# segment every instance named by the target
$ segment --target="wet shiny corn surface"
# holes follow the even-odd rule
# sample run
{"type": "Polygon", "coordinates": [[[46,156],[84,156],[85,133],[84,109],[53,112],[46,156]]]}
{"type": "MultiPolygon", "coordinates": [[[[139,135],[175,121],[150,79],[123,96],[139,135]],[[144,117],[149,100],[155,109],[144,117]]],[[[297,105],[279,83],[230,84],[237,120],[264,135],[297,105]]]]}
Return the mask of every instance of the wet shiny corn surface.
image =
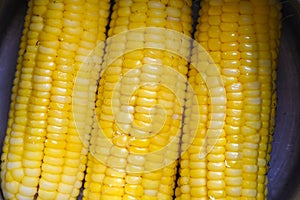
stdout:
{"type": "MultiPolygon", "coordinates": [[[[83,1],[70,2],[48,1],[32,1],[29,5],[19,56],[7,134],[3,151],[1,170],[2,186],[7,199],[31,199],[35,196],[41,199],[68,199],[77,197],[85,175],[83,196],[87,199],[99,198],[106,199],[173,199],[178,154],[183,153],[179,162],[179,177],[175,195],[177,199],[208,198],[251,198],[264,199],[266,194],[265,181],[274,124],[276,66],[279,31],[280,8],[276,2],[241,1],[237,3],[217,1],[202,1],[199,20],[195,38],[208,52],[221,74],[224,88],[206,88],[216,83],[211,79],[202,77],[196,69],[180,56],[161,50],[169,45],[181,45],[180,41],[167,42],[170,37],[159,32],[145,32],[143,36],[146,42],[159,49],[138,50],[124,54],[102,70],[102,77],[97,88],[99,64],[108,60],[127,48],[140,47],[144,40],[139,41],[140,34],[128,35],[117,42],[108,43],[103,55],[103,46],[96,48],[98,43],[105,40],[105,28],[109,11],[109,2],[83,1]],[[160,154],[148,154],[165,148],[171,139],[175,141],[173,146],[160,154]],[[193,122],[193,112],[195,106],[200,108],[195,114],[200,118],[200,123],[193,122]],[[105,137],[113,141],[108,146],[99,133],[99,126],[105,137]],[[145,173],[149,169],[158,169],[162,162],[173,163],[160,169],[145,173]],[[193,91],[188,90],[181,76],[186,77],[193,91]],[[226,104],[222,97],[210,98],[226,91],[226,104]],[[190,144],[189,133],[196,131],[195,139],[190,144]],[[197,95],[197,101],[190,100],[193,93],[197,95]],[[181,145],[188,148],[186,152],[180,152],[181,145]],[[157,133],[152,137],[144,136],[150,133],[157,133]],[[168,68],[174,68],[176,73],[172,73],[168,68]],[[167,88],[158,84],[168,84],[167,88]],[[176,134],[182,129],[182,135],[176,134]],[[262,27],[269,27],[268,31],[262,27]]],[[[191,35],[191,2],[175,1],[140,2],[117,1],[113,8],[108,33],[110,37],[135,28],[161,27],[181,32],[186,35],[191,35]]],[[[191,63],[202,56],[191,52],[191,63]]],[[[188,52],[188,45],[180,48],[188,52]]],[[[213,71],[207,70],[208,75],[214,75],[213,71]]]]}

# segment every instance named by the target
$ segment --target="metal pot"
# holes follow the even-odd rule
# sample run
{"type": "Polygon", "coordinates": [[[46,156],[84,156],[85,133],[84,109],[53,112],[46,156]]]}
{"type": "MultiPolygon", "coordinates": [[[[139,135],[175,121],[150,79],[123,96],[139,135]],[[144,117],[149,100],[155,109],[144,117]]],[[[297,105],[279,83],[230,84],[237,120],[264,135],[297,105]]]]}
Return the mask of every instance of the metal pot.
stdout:
{"type": "MultiPolygon", "coordinates": [[[[268,174],[269,184],[268,183],[269,190],[268,199],[272,200],[281,199],[300,199],[300,104],[300,63],[298,59],[300,56],[300,0],[290,0],[286,1],[282,1],[283,9],[281,44],[278,65],[278,72],[277,85],[278,97],[276,125],[270,164],[270,169],[268,174]]],[[[10,0],[0,0],[0,95],[0,146],[2,146],[5,135],[10,98],[11,88],[13,80],[20,38],[23,26],[23,21],[26,11],[26,1],[10,0]]]]}

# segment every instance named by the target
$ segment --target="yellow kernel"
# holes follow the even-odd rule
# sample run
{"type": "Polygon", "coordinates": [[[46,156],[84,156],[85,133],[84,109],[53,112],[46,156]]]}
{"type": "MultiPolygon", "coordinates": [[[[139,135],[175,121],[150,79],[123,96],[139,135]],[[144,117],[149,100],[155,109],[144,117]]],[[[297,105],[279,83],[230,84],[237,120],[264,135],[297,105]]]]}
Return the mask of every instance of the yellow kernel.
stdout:
{"type": "Polygon", "coordinates": [[[210,8],[209,6],[208,15],[221,15],[222,12],[221,7],[222,6],[211,6],[210,8]]]}
{"type": "Polygon", "coordinates": [[[221,21],[221,17],[218,15],[211,15],[213,16],[209,16],[208,21],[209,24],[212,25],[220,25],[221,21]]]}
{"type": "Polygon", "coordinates": [[[220,180],[224,179],[224,172],[213,171],[209,171],[207,174],[208,181],[209,180],[220,180]]]}
{"type": "Polygon", "coordinates": [[[207,182],[206,178],[190,178],[189,181],[190,186],[193,187],[205,186],[207,183],[207,182]]]}
{"type": "Polygon", "coordinates": [[[210,38],[218,38],[220,33],[220,29],[219,26],[210,26],[208,29],[208,34],[210,38]]]}
{"type": "Polygon", "coordinates": [[[223,13],[221,16],[221,18],[222,22],[226,22],[231,23],[237,22],[239,18],[239,15],[236,13],[223,13]]]}
{"type": "Polygon", "coordinates": [[[124,188],[126,194],[132,195],[135,196],[142,196],[143,194],[143,187],[140,185],[134,185],[126,184],[125,186],[125,190],[124,188]]]}
{"type": "Polygon", "coordinates": [[[223,52],[228,51],[237,51],[239,48],[239,44],[236,42],[231,42],[227,43],[222,43],[221,45],[221,49],[223,52]]]}
{"type": "Polygon", "coordinates": [[[191,187],[190,193],[192,197],[201,197],[206,198],[207,196],[206,197],[207,193],[207,188],[205,187],[193,187],[192,189],[191,187]]]}

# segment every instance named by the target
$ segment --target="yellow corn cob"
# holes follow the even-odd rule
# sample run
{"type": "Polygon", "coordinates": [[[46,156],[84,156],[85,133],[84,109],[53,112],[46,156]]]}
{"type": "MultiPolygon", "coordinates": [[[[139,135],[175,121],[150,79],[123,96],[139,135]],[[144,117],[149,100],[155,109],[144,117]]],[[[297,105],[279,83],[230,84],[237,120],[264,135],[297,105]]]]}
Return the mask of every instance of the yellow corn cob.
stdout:
{"type": "MultiPolygon", "coordinates": [[[[26,18],[12,94],[8,126],[1,159],[1,186],[6,199],[76,199],[79,193],[87,159],[87,146],[91,143],[84,194],[84,199],[172,199],[179,146],[179,134],[186,87],[187,62],[188,46],[178,39],[174,33],[157,29],[143,29],[121,34],[125,31],[148,27],[159,27],[178,31],[190,36],[191,28],[191,2],[180,0],[155,1],[119,0],[114,6],[108,35],[117,37],[109,40],[97,98],[95,116],[93,116],[96,86],[103,52],[106,25],[110,6],[109,1],[83,0],[31,0],[26,18]],[[173,53],[164,51],[172,49],[173,53]],[[93,125],[92,138],[90,134],[93,125]]],[[[181,157],[176,199],[256,199],[265,199],[267,192],[266,170],[270,155],[276,103],[276,64],[280,31],[280,5],[277,1],[239,0],[226,1],[204,0],[201,4],[200,16],[195,38],[209,53],[213,61],[195,46],[193,50],[192,66],[188,73],[190,85],[187,89],[185,117],[181,150],[186,150],[181,157]],[[224,86],[213,78],[218,75],[213,69],[216,64],[222,76],[224,86]],[[199,73],[198,64],[205,66],[204,73],[199,73]],[[222,96],[226,92],[227,103],[222,96]],[[269,35],[264,27],[269,27],[269,35]]]]}
{"type": "MultiPolygon", "coordinates": [[[[272,85],[271,81],[272,77],[269,63],[276,65],[276,61],[271,61],[271,54],[277,51],[279,29],[276,29],[277,36],[269,36],[267,32],[270,18],[269,13],[269,1],[243,0],[224,1],[204,0],[201,4],[200,16],[196,30],[195,38],[209,53],[215,63],[219,68],[225,88],[227,101],[225,110],[226,114],[224,129],[209,129],[208,124],[214,114],[222,119],[222,106],[218,107],[219,114],[210,108],[212,103],[207,100],[212,93],[203,80],[193,67],[189,70],[189,82],[193,88],[198,88],[197,95],[200,108],[200,121],[195,139],[191,145],[183,155],[180,162],[180,176],[176,193],[176,199],[257,199],[264,199],[265,181],[267,162],[265,158],[268,142],[270,113],[271,105],[267,103],[271,101],[272,85]],[[276,46],[272,40],[267,38],[275,38],[276,46]],[[208,155],[200,158],[201,154],[208,155]]],[[[182,141],[183,146],[189,137],[184,133],[182,141]]],[[[189,120],[190,111],[186,108],[185,119],[189,120]]],[[[281,15],[279,9],[273,11],[273,16],[281,15]]],[[[193,53],[192,61],[202,55],[193,53]]],[[[193,130],[189,125],[184,125],[184,129],[193,130]]],[[[190,92],[188,90],[187,101],[189,102],[190,92]]],[[[277,9],[279,3],[274,1],[277,9]]]]}
{"type": "MultiPolygon", "coordinates": [[[[9,113],[8,127],[7,128],[5,140],[3,146],[1,158],[1,188],[5,187],[3,183],[4,178],[6,174],[6,167],[8,159],[8,157],[7,159],[10,143],[10,142],[12,127],[14,120],[15,107],[18,107],[18,104],[16,102],[16,98],[22,94],[18,94],[19,84],[21,77],[21,73],[23,58],[25,53],[26,45],[28,49],[30,49],[30,45],[27,46],[27,35],[29,31],[29,26],[31,21],[32,13],[32,1],[29,1],[28,6],[27,14],[26,15],[24,24],[23,33],[21,40],[17,63],[15,76],[13,84],[12,92],[11,97],[11,101],[9,113]]],[[[17,156],[18,158],[18,155],[10,153],[9,156],[17,156]]],[[[24,110],[26,113],[26,105],[23,105],[24,110]]],[[[31,70],[30,69],[27,73],[29,72],[29,74],[31,70]]]]}
{"type": "MultiPolygon", "coordinates": [[[[7,133],[8,137],[7,136],[8,143],[4,147],[4,152],[7,152],[7,157],[2,162],[1,169],[3,173],[2,177],[2,184],[1,184],[4,196],[7,199],[13,199],[24,198],[24,195],[22,191],[21,184],[36,184],[32,180],[23,182],[22,177],[24,173],[22,160],[24,156],[23,153],[25,148],[24,144],[26,139],[25,137],[26,125],[28,121],[27,117],[29,109],[28,102],[29,104],[29,98],[32,88],[32,81],[33,71],[35,64],[35,60],[37,52],[38,43],[38,39],[43,27],[42,21],[44,20],[44,15],[48,1],[40,2],[33,2],[29,2],[29,7],[25,25],[29,23],[27,31],[26,25],[23,34],[25,34],[23,43],[20,47],[25,49],[26,53],[19,56],[19,63],[17,69],[17,73],[20,77],[18,81],[13,83],[17,85],[15,101],[12,101],[13,113],[10,117],[8,127],[7,133]]],[[[33,190],[37,190],[36,185],[33,190]]]]}
{"type": "MultiPolygon", "coordinates": [[[[92,125],[92,112],[86,112],[91,106],[95,96],[82,96],[80,89],[94,91],[89,93],[93,94],[96,89],[95,87],[103,50],[103,44],[97,49],[97,43],[105,40],[105,30],[110,5],[109,1],[86,1],[82,0],[72,1],[56,1],[34,0],[30,2],[29,13],[32,7],[32,17],[26,21],[24,25],[30,23],[28,33],[25,26],[22,46],[27,43],[25,55],[19,57],[20,63],[20,80],[17,90],[16,102],[10,122],[7,137],[2,158],[2,189],[6,199],[77,199],[84,174],[87,150],[80,139],[79,134],[89,133],[92,125]],[[88,100],[82,105],[80,99],[88,100]],[[77,87],[73,89],[75,78],[77,87]],[[75,120],[72,112],[77,112],[75,120]],[[78,120],[82,124],[76,124],[78,120]],[[80,67],[85,69],[79,71],[80,67]],[[86,128],[82,131],[82,126],[86,128]]],[[[83,142],[87,143],[89,134],[83,142]]]]}
{"type": "Polygon", "coordinates": [[[107,42],[104,65],[108,67],[103,70],[98,89],[95,123],[93,127],[90,149],[91,153],[88,157],[88,163],[84,194],[84,199],[172,199],[175,182],[176,166],[179,149],[179,133],[181,125],[181,114],[183,107],[184,93],[186,85],[184,78],[187,72],[187,60],[175,54],[180,49],[188,55],[189,45],[184,46],[177,40],[167,43],[168,39],[173,37],[172,33],[165,30],[153,28],[135,30],[136,28],[155,27],[173,30],[190,35],[192,26],[191,19],[191,1],[175,0],[160,1],[156,0],[144,1],[132,0],[117,0],[114,6],[110,25],[109,36],[113,36],[107,42]],[[168,52],[164,49],[176,49],[174,53],[168,52]]]}

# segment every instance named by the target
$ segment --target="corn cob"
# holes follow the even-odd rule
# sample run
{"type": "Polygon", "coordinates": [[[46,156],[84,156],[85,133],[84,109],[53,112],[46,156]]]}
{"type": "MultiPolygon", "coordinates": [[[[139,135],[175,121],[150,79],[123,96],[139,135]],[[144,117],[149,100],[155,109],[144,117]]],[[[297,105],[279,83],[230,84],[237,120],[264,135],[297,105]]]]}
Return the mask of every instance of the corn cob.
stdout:
{"type": "MultiPolygon", "coordinates": [[[[13,84],[9,114],[8,126],[7,128],[5,140],[3,146],[1,158],[1,180],[3,180],[6,174],[6,167],[8,159],[8,155],[10,156],[9,157],[13,156],[17,157],[19,156],[14,153],[8,153],[9,150],[12,127],[13,122],[14,118],[15,107],[18,107],[18,104],[16,103],[16,99],[18,95],[19,84],[21,77],[21,70],[23,58],[25,53],[25,49],[27,45],[27,35],[29,31],[29,27],[32,15],[32,2],[31,0],[28,4],[28,8],[25,19],[22,38],[21,37],[20,49],[18,53],[18,57],[15,76],[13,84]]],[[[1,181],[1,187],[3,188],[4,186],[3,181],[1,181]]],[[[19,104],[21,107],[21,105],[26,109],[26,105],[19,104]]],[[[30,49],[30,45],[28,45],[27,49],[30,49]]],[[[30,69],[29,72],[31,71],[30,69]]]]}
{"type": "MultiPolygon", "coordinates": [[[[151,29],[142,33],[146,43],[137,40],[140,32],[126,35],[120,41],[112,40],[107,47],[107,61],[129,50],[134,50],[117,59],[105,70],[99,87],[96,114],[92,123],[94,93],[97,80],[103,45],[95,46],[106,38],[104,34],[109,6],[108,2],[88,1],[90,2],[77,1],[65,6],[71,1],[30,1],[21,46],[28,46],[20,49],[7,133],[3,150],[1,169],[1,186],[7,199],[31,199],[35,196],[39,199],[74,199],[78,194],[85,167],[87,149],[82,144],[88,145],[90,128],[93,122],[93,130],[90,150],[84,195],[86,199],[119,199],[123,198],[170,199],[174,185],[175,170],[178,153],[178,131],[180,127],[180,118],[173,120],[168,115],[172,114],[176,116],[181,114],[184,85],[177,73],[186,74],[186,61],[175,54],[154,49],[136,50],[132,47],[140,48],[150,46],[173,49],[162,42],[170,38],[168,34],[159,38],[160,30],[151,29]],[[144,136],[150,131],[145,127],[152,127],[152,132],[156,132],[162,124],[158,121],[152,121],[150,117],[166,122],[157,136],[142,138],[130,136],[144,136]],[[156,86],[156,77],[160,74],[168,74],[167,78],[160,81],[164,84],[174,84],[169,88],[156,86]],[[169,70],[161,70],[161,64],[177,69],[176,74],[169,70]],[[166,111],[156,108],[155,112],[150,108],[160,103],[166,111]],[[164,149],[170,140],[176,140],[170,148],[164,149]],[[121,106],[115,102],[115,93],[120,98],[121,106]],[[165,159],[163,155],[151,153],[156,151],[171,156],[165,159]],[[167,163],[164,168],[150,172],[154,169],[162,167],[161,163],[167,163]],[[146,65],[156,65],[155,72],[146,65]],[[113,116],[117,116],[116,122],[110,122],[113,116]],[[41,152],[34,152],[32,148],[40,148],[41,152]],[[112,139],[112,144],[107,143],[106,138],[112,139]],[[83,10],[88,10],[87,15],[83,16],[83,10]],[[17,160],[24,155],[23,161],[17,160]],[[98,133],[104,130],[104,136],[98,133]],[[167,118],[161,117],[166,112],[167,118]],[[133,92],[130,87],[138,90],[133,92]],[[116,86],[112,92],[112,86],[116,86]],[[95,52],[89,53],[96,48],[95,52]]],[[[200,25],[195,35],[196,38],[210,54],[222,75],[227,96],[226,110],[222,94],[224,90],[204,75],[211,75],[209,70],[201,75],[192,67],[189,72],[189,82],[194,88],[188,88],[185,122],[182,149],[187,148],[191,142],[192,133],[196,131],[196,137],[188,150],[182,155],[180,174],[176,195],[178,199],[207,198],[251,198],[264,199],[267,194],[265,176],[271,146],[276,100],[275,86],[276,74],[275,75],[279,32],[280,4],[271,1],[270,18],[267,2],[247,1],[226,2],[214,1],[204,1],[200,15],[200,25]],[[266,24],[269,19],[270,35],[266,36],[262,26],[266,24]],[[196,124],[194,117],[195,112],[200,112],[200,123],[196,124]],[[224,130],[222,128],[225,111],[227,116],[224,130]],[[200,105],[200,111],[193,108],[200,105]],[[197,100],[193,98],[196,90],[197,100]],[[273,103],[269,111],[269,102],[273,103]],[[271,50],[271,55],[264,51],[271,50]],[[210,100],[216,95],[215,101],[210,100]]],[[[175,1],[160,2],[156,1],[142,2],[123,1],[115,3],[109,35],[112,36],[131,29],[150,26],[163,27],[190,35],[190,2],[175,1]]],[[[209,67],[213,62],[209,59],[201,63],[209,67]]],[[[193,60],[202,59],[202,54],[196,56],[194,51],[193,60]]]]}
{"type": "MultiPolygon", "coordinates": [[[[78,76],[76,92],[80,92],[79,86],[93,90],[89,85],[96,85],[96,79],[90,79],[90,74],[96,74],[99,69],[98,65],[101,61],[103,49],[96,49],[97,54],[90,56],[94,59],[87,64],[84,63],[96,47],[98,42],[105,41],[105,29],[108,17],[109,2],[87,1],[56,1],[32,0],[29,4],[29,13],[26,19],[22,47],[27,43],[25,54],[19,56],[20,63],[16,75],[16,80],[20,75],[20,81],[17,90],[16,100],[10,119],[7,137],[2,158],[1,175],[3,192],[5,199],[76,199],[79,193],[85,168],[87,150],[81,142],[77,128],[72,113],[74,109],[79,112],[85,112],[89,106],[89,102],[83,106],[84,111],[80,110],[76,103],[72,106],[72,101],[79,102],[83,97],[72,93],[76,74],[80,67],[84,65],[86,73],[90,73],[88,77],[83,77],[81,72],[78,76]],[[90,81],[86,87],[86,79],[90,81]],[[30,23],[28,33],[26,28],[30,23]],[[32,9],[32,15],[29,14],[32,9]]],[[[83,123],[88,127],[86,132],[90,132],[92,120],[92,113],[86,113],[83,123]]],[[[93,101],[92,96],[87,98],[88,102],[93,101]]]]}
{"type": "MultiPolygon", "coordinates": [[[[265,74],[272,69],[266,69],[266,65],[270,62],[270,54],[277,51],[279,28],[276,37],[273,32],[271,37],[266,33],[270,18],[268,13],[269,7],[268,2],[251,0],[247,1],[225,1],[203,0],[201,4],[200,16],[196,30],[195,38],[209,53],[220,71],[224,85],[227,100],[225,109],[226,115],[224,129],[215,129],[214,132],[208,129],[208,122],[212,120],[209,116],[217,114],[210,109],[211,104],[208,100],[211,93],[209,88],[205,85],[206,81],[202,79],[193,67],[189,71],[189,81],[193,88],[199,88],[197,95],[200,108],[200,120],[196,136],[193,142],[181,158],[176,199],[250,199],[264,199],[266,167],[267,160],[263,157],[267,154],[266,150],[269,132],[268,128],[269,120],[271,96],[271,74],[265,74]],[[275,38],[275,45],[268,38],[275,38]],[[206,157],[200,157],[201,154],[207,154],[206,157]],[[215,139],[213,146],[210,139],[215,139]]],[[[201,55],[193,51],[192,61],[201,55]]],[[[189,120],[190,111],[186,108],[185,119],[189,120]]],[[[189,136],[185,136],[185,131],[182,140],[183,146],[189,136]]],[[[278,10],[273,9],[273,16],[280,15],[278,10]]],[[[184,125],[184,129],[193,129],[187,125],[184,125]]],[[[279,3],[274,1],[276,9],[279,3]]],[[[217,110],[222,111],[221,105],[217,110]]],[[[217,116],[222,117],[221,111],[217,116]]],[[[186,98],[189,99],[189,90],[186,98]]],[[[271,61],[275,66],[276,61],[271,61]]]]}
{"type": "MultiPolygon", "coordinates": [[[[23,154],[25,148],[23,144],[25,140],[25,135],[27,119],[26,117],[29,110],[29,95],[32,89],[32,84],[31,80],[33,75],[33,69],[35,64],[35,60],[37,52],[38,38],[43,26],[41,23],[44,19],[44,15],[48,1],[38,3],[39,2],[29,2],[28,12],[25,23],[23,40],[20,47],[25,49],[24,55],[19,55],[19,62],[17,67],[16,78],[14,85],[16,95],[15,98],[15,103],[13,99],[11,107],[12,109],[8,125],[7,136],[7,145],[4,145],[3,152],[7,152],[6,158],[2,158],[1,168],[2,172],[2,181],[1,185],[5,199],[22,198],[25,196],[20,192],[21,188],[22,180],[20,180],[20,175],[23,176],[24,172],[22,168],[23,166],[22,160],[23,154]]],[[[27,184],[31,181],[27,181],[28,183],[22,183],[27,184]]],[[[12,96],[14,96],[14,90],[12,96]]]]}
{"type": "Polygon", "coordinates": [[[183,46],[178,39],[168,43],[167,39],[177,34],[166,30],[174,30],[189,35],[191,34],[191,1],[176,0],[158,1],[119,0],[115,2],[111,17],[110,28],[108,32],[110,37],[107,42],[106,51],[102,74],[98,89],[96,105],[96,121],[93,127],[86,179],[84,194],[84,199],[172,199],[175,183],[176,161],[179,151],[179,133],[181,125],[181,117],[186,84],[184,78],[187,72],[187,61],[174,53],[182,49],[188,56],[189,44],[183,46]],[[165,51],[165,49],[174,49],[173,53],[165,51]]]}

